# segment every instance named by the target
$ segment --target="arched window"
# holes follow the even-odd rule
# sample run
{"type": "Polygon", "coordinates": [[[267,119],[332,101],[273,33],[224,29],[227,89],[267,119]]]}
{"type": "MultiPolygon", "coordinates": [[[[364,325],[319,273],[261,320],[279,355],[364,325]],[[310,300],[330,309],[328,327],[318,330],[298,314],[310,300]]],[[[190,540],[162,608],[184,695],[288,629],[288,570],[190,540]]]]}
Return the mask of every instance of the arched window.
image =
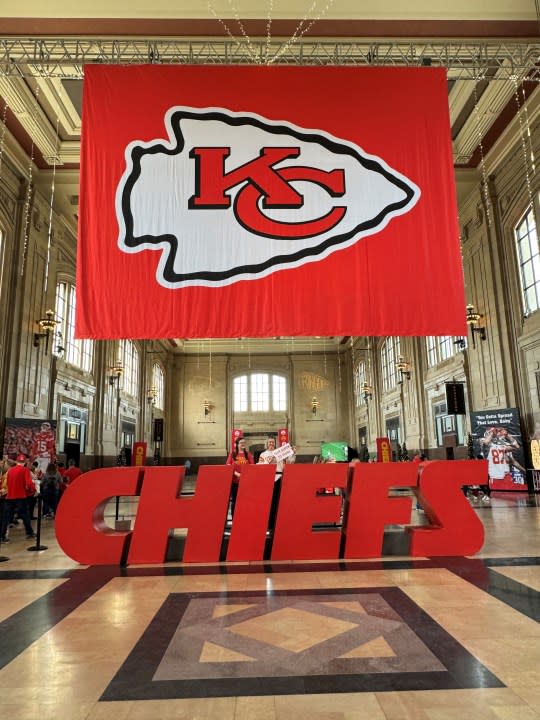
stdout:
{"type": "Polygon", "coordinates": [[[383,381],[383,391],[389,391],[397,385],[397,377],[396,364],[401,353],[400,348],[400,338],[388,337],[383,343],[381,350],[381,365],[383,381]]]}
{"type": "Polygon", "coordinates": [[[123,367],[123,374],[121,380],[122,386],[125,392],[135,397],[139,396],[139,353],[134,343],[130,340],[119,340],[119,360],[123,367]]]}
{"type": "Polygon", "coordinates": [[[426,340],[428,367],[432,367],[449,358],[455,355],[460,347],[462,348],[464,343],[466,343],[466,338],[457,338],[453,336],[428,336],[426,340]]]}
{"type": "Polygon", "coordinates": [[[87,372],[91,372],[93,357],[93,341],[88,339],[83,340],[74,338],[75,325],[76,293],[75,286],[68,282],[57,283],[55,308],[56,318],[59,322],[57,329],[57,341],[53,342],[53,353],[60,354],[59,349],[63,348],[65,361],[87,372]]]}
{"type": "Polygon", "coordinates": [[[365,362],[359,362],[356,367],[354,377],[356,405],[357,406],[365,405],[366,403],[364,389],[364,385],[366,382],[366,366],[365,362]]]}
{"type": "Polygon", "coordinates": [[[515,228],[515,237],[520,276],[524,315],[527,316],[540,309],[540,252],[534,208],[530,207],[525,215],[515,228]]]}
{"type": "Polygon", "coordinates": [[[155,406],[163,411],[164,407],[164,371],[160,364],[154,362],[152,369],[152,383],[151,387],[155,390],[155,406]]]}
{"type": "Polygon", "coordinates": [[[254,373],[237,377],[233,381],[233,408],[235,412],[267,412],[271,411],[280,412],[287,410],[287,387],[286,378],[280,375],[263,373],[254,373]]]}

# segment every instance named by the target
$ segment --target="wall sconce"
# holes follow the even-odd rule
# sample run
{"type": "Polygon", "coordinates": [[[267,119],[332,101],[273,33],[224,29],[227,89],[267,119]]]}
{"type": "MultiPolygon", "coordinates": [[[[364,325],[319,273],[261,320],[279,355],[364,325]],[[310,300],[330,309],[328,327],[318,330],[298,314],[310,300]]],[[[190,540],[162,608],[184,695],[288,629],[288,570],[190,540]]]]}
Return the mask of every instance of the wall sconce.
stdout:
{"type": "Polygon", "coordinates": [[[203,406],[204,416],[206,417],[210,414],[211,408],[211,404],[209,400],[204,398],[203,402],[203,406]]]}
{"type": "MultiPolygon", "coordinates": [[[[60,323],[55,318],[55,314],[53,310],[47,310],[44,317],[35,322],[40,326],[41,331],[33,334],[33,346],[39,348],[41,339],[45,338],[45,354],[48,354],[49,340],[51,334],[54,334],[56,326],[60,323]]],[[[60,354],[65,350],[61,345],[61,335],[59,332],[58,335],[59,343],[56,349],[56,354],[60,354]]]]}
{"type": "Polygon", "coordinates": [[[152,387],[147,390],[147,394],[146,395],[148,404],[153,405],[155,406],[158,393],[156,387],[152,387]]]}
{"type": "Polygon", "coordinates": [[[475,334],[478,333],[482,341],[486,341],[486,329],[484,325],[480,323],[484,316],[476,312],[473,304],[468,304],[466,307],[466,321],[471,332],[473,348],[476,348],[475,334]]]}
{"type": "Polygon", "coordinates": [[[119,382],[122,375],[124,371],[123,365],[118,361],[117,361],[114,366],[110,368],[109,375],[109,385],[112,386],[117,385],[117,388],[119,388],[119,382]]]}
{"type": "Polygon", "coordinates": [[[312,414],[317,414],[318,408],[320,403],[319,402],[315,396],[314,395],[311,402],[312,414]]]}
{"type": "Polygon", "coordinates": [[[362,390],[363,398],[367,405],[371,399],[373,395],[373,388],[366,382],[364,382],[362,386],[362,390]]]}
{"type": "Polygon", "coordinates": [[[401,355],[400,355],[396,364],[396,369],[400,374],[400,378],[399,383],[402,384],[404,379],[410,380],[411,374],[411,364],[401,355]]]}

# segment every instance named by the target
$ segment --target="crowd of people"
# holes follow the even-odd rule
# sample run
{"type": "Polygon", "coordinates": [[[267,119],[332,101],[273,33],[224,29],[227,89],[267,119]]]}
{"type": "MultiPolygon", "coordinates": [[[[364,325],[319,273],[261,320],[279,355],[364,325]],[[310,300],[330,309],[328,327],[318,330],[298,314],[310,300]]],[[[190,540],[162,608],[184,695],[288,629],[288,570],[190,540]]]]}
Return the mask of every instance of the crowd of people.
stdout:
{"type": "Polygon", "coordinates": [[[49,462],[43,471],[38,459],[31,464],[26,454],[19,453],[13,461],[4,456],[0,468],[0,499],[2,507],[0,517],[0,543],[10,543],[10,531],[22,523],[28,539],[33,539],[35,534],[32,522],[38,518],[34,515],[38,498],[42,499],[43,517],[49,519],[54,518],[60,498],[65,489],[82,472],[77,466],[74,460],[69,460],[67,469],[62,462],[55,463],[49,462]]]}

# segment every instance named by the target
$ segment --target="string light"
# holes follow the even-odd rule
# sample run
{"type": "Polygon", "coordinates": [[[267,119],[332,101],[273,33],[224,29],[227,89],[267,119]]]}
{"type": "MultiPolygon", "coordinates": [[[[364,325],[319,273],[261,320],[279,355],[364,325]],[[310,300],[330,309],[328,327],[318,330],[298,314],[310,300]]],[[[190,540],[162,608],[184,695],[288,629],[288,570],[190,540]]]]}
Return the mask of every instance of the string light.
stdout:
{"type": "MultiPolygon", "coordinates": [[[[242,22],[239,16],[236,8],[230,0],[228,0],[235,20],[238,25],[241,35],[245,40],[249,56],[255,64],[260,64],[261,60],[254,49],[250,39],[246,32],[242,22]]],[[[223,19],[218,15],[212,2],[209,0],[208,4],[208,8],[214,17],[215,17],[225,30],[227,34],[234,42],[238,42],[238,40],[229,28],[223,19]]]]}
{"type": "MultiPolygon", "coordinates": [[[[28,181],[24,209],[23,251],[21,265],[21,277],[23,277],[25,269],[28,251],[29,239],[30,215],[30,208],[32,192],[33,170],[35,148],[32,132],[32,137],[28,173],[28,181]]],[[[37,84],[34,96],[34,117],[33,115],[34,126],[36,126],[39,89],[37,84]]]]}
{"type": "Polygon", "coordinates": [[[313,0],[313,1],[308,11],[302,18],[290,39],[278,50],[268,64],[272,64],[289,51],[291,47],[307,33],[313,26],[317,22],[328,13],[334,2],[334,0],[328,0],[324,6],[316,16],[310,19],[310,15],[315,9],[317,5],[317,0],[313,0]]]}
{"type": "MultiPolygon", "coordinates": [[[[273,9],[273,0],[268,0],[268,7],[266,21],[266,37],[264,51],[261,47],[261,54],[258,53],[245,29],[237,8],[231,0],[227,0],[233,16],[238,27],[249,56],[253,63],[258,64],[264,63],[268,65],[273,64],[289,51],[321,18],[327,15],[335,0],[329,0],[317,11],[318,0],[313,0],[310,7],[298,24],[290,38],[278,48],[275,54],[271,57],[271,33],[273,9]]],[[[212,0],[208,0],[208,10],[221,25],[229,38],[234,42],[240,44],[241,40],[235,36],[228,24],[217,12],[212,0]]]]}
{"type": "MultiPolygon", "coordinates": [[[[356,368],[355,353],[355,349],[354,336],[351,336],[350,340],[351,354],[352,367],[353,377],[353,384],[356,384],[356,368]]],[[[354,393],[355,389],[353,386],[353,391],[354,393]]]]}
{"type": "Polygon", "coordinates": [[[512,81],[514,85],[514,95],[517,106],[517,115],[519,124],[521,147],[523,159],[525,176],[530,205],[533,206],[533,194],[531,184],[531,177],[530,177],[527,148],[525,137],[524,124],[522,114],[522,106],[519,99],[518,84],[516,76],[512,76],[512,81]]]}
{"type": "Polygon", "coordinates": [[[522,105],[525,117],[525,121],[529,148],[529,156],[530,158],[532,175],[534,176],[536,171],[534,149],[533,149],[531,129],[530,126],[528,110],[527,101],[524,84],[522,83],[521,87],[522,95],[523,100],[522,105]]]}
{"type": "Polygon", "coordinates": [[[338,374],[338,389],[341,394],[342,386],[342,381],[341,364],[341,360],[339,344],[338,343],[337,352],[338,374]]]}
{"type": "Polygon", "coordinates": [[[266,39],[265,60],[266,64],[269,64],[270,45],[271,39],[271,28],[272,22],[273,4],[273,0],[268,0],[268,7],[266,27],[266,39]]]}
{"type": "Polygon", "coordinates": [[[7,114],[8,106],[7,101],[4,105],[4,108],[2,118],[2,127],[0,135],[0,178],[1,176],[3,158],[5,138],[7,125],[7,114]]]}
{"type": "Polygon", "coordinates": [[[478,81],[484,79],[482,76],[478,76],[474,82],[474,111],[479,142],[480,162],[483,182],[482,187],[486,212],[486,217],[488,226],[491,226],[491,222],[490,201],[486,170],[483,143],[483,138],[481,128],[480,118],[478,106],[478,98],[477,85],[478,81]]]}
{"type": "Polygon", "coordinates": [[[208,386],[210,390],[212,386],[212,340],[210,337],[209,342],[209,384],[208,386]]]}
{"type": "Polygon", "coordinates": [[[47,254],[45,267],[44,290],[44,295],[46,295],[48,286],[49,267],[51,250],[52,237],[53,206],[55,190],[56,165],[58,157],[59,121],[57,116],[56,123],[55,152],[53,160],[53,170],[51,188],[51,192],[49,208],[49,219],[47,245],[47,254]]]}

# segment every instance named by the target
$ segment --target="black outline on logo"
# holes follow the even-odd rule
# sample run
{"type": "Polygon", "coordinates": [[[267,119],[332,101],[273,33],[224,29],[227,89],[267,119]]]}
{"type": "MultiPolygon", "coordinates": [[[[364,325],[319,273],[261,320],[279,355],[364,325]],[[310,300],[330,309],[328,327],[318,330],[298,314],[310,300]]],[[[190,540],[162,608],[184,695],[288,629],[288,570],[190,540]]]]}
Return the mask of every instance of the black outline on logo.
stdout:
{"type": "Polygon", "coordinates": [[[150,147],[135,146],[131,151],[132,169],[122,189],[121,205],[125,228],[124,244],[132,249],[146,243],[158,245],[164,242],[169,243],[170,248],[163,270],[163,279],[168,283],[173,284],[192,281],[220,282],[239,275],[252,274],[259,274],[268,268],[290,264],[307,257],[319,255],[330,247],[342,244],[358,233],[376,227],[391,213],[408,206],[416,192],[404,181],[390,173],[375,160],[364,157],[346,145],[342,145],[316,133],[300,132],[291,127],[271,125],[250,116],[230,116],[224,112],[210,111],[205,113],[177,110],[170,116],[170,125],[177,143],[175,148],[168,148],[161,144],[157,144],[150,147]],[[290,255],[277,255],[262,263],[240,266],[221,272],[207,271],[183,274],[174,272],[174,263],[178,250],[178,238],[173,235],[145,235],[135,238],[133,234],[133,221],[130,200],[132,190],[141,173],[141,159],[144,155],[161,153],[173,156],[181,153],[186,145],[180,127],[181,119],[216,120],[235,127],[248,124],[277,136],[284,135],[293,136],[304,142],[314,142],[326,148],[333,153],[351,156],[367,169],[380,174],[406,194],[402,201],[388,205],[373,218],[361,223],[347,233],[328,238],[315,247],[305,248],[290,255]]]}

